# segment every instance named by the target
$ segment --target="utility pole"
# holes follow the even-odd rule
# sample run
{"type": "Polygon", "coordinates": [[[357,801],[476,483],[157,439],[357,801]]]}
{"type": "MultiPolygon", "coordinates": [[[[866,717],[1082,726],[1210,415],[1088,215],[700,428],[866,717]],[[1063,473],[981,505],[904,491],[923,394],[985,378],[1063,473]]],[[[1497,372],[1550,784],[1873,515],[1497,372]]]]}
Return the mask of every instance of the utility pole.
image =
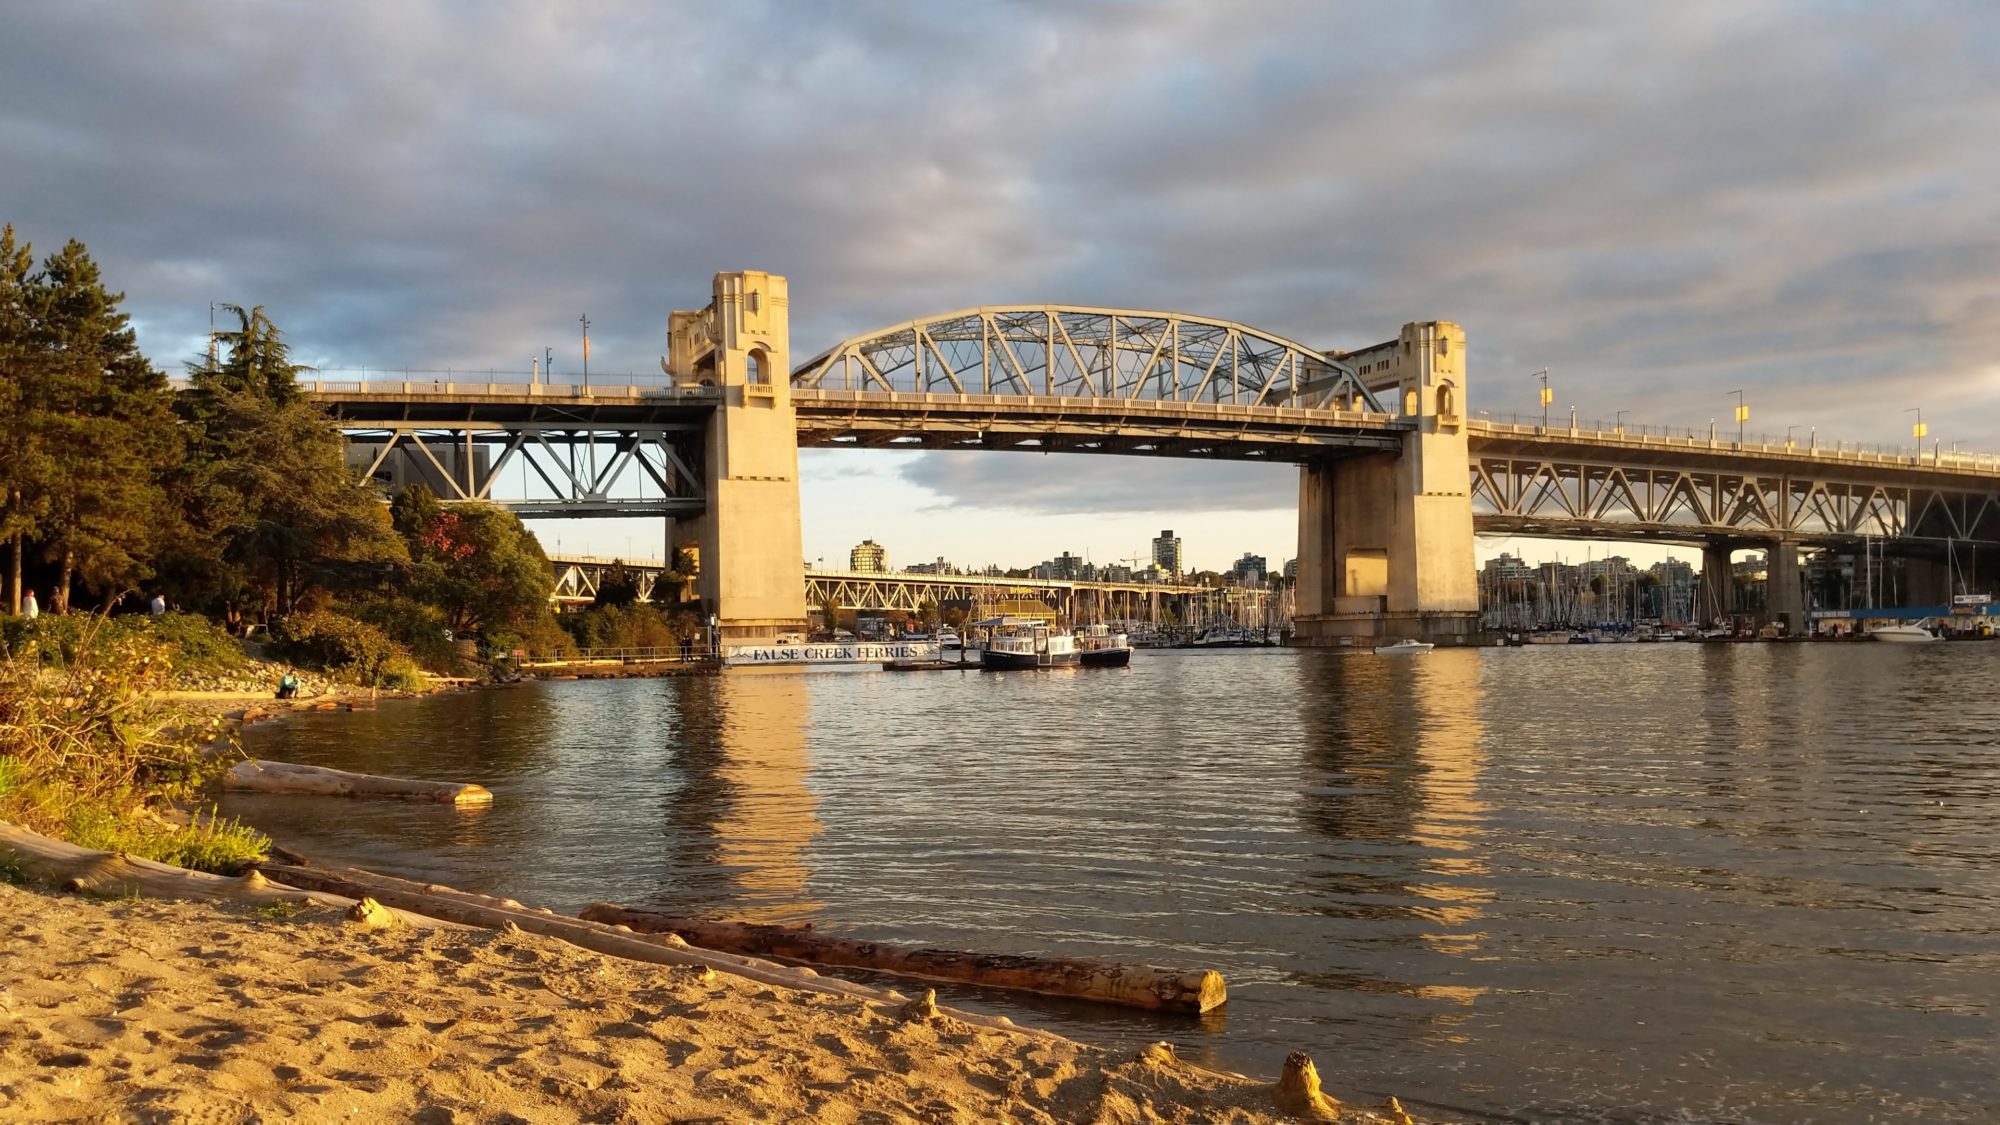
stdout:
{"type": "Polygon", "coordinates": [[[586,314],[580,316],[579,320],[582,326],[582,373],[583,385],[587,393],[589,384],[588,379],[589,342],[588,330],[590,323],[586,314]]]}
{"type": "Polygon", "coordinates": [[[545,347],[542,368],[545,377],[549,382],[553,383],[553,361],[552,348],[545,347]]]}

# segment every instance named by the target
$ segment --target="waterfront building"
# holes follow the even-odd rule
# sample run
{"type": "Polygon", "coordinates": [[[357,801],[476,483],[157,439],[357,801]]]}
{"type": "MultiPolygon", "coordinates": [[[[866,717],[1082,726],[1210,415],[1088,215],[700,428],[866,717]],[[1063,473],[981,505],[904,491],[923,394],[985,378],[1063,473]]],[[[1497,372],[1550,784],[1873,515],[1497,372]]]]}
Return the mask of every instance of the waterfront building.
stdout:
{"type": "Polygon", "coordinates": [[[904,568],[904,573],[942,576],[961,574],[960,568],[948,562],[941,556],[931,563],[925,563],[913,564],[904,568]]]}
{"type": "Polygon", "coordinates": [[[1488,560],[1483,569],[1482,574],[1488,582],[1523,582],[1532,580],[1536,574],[1535,567],[1512,553],[1504,552],[1494,558],[1488,560]]]}
{"type": "Polygon", "coordinates": [[[885,548],[871,539],[867,539],[850,550],[849,570],[854,572],[877,573],[886,572],[888,568],[885,548]]]}
{"type": "Polygon", "coordinates": [[[1234,564],[1231,573],[1235,575],[1240,584],[1246,586],[1261,586],[1270,569],[1266,558],[1246,551],[1234,564]]]}
{"type": "Polygon", "coordinates": [[[1182,540],[1170,529],[1165,529],[1152,542],[1152,557],[1155,564],[1172,575],[1177,576],[1183,572],[1183,549],[1182,540]]]}

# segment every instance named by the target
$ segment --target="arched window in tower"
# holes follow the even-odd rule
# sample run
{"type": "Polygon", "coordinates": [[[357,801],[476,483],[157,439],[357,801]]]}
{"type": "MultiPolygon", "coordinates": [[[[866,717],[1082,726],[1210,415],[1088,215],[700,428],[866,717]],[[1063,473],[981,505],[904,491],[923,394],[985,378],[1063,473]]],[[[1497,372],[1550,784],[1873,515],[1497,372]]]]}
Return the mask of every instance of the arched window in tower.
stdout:
{"type": "Polygon", "coordinates": [[[1404,416],[1415,416],[1419,414],[1419,399],[1417,390],[1413,386],[1405,389],[1403,411],[1404,416]]]}
{"type": "Polygon", "coordinates": [[[1449,418],[1455,416],[1454,390],[1451,384],[1447,382],[1439,386],[1436,393],[1436,412],[1439,417],[1449,418]]]}
{"type": "Polygon", "coordinates": [[[770,363],[768,355],[762,348],[755,348],[748,353],[748,370],[747,381],[752,385],[770,385],[770,363]]]}

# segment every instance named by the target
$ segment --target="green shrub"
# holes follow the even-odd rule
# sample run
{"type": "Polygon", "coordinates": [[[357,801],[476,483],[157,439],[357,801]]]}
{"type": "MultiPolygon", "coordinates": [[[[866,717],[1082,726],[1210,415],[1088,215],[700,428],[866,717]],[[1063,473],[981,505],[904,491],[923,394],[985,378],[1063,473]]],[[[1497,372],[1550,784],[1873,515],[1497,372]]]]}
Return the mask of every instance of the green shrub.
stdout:
{"type": "Polygon", "coordinates": [[[46,652],[18,653],[0,662],[0,743],[8,752],[0,761],[0,816],[36,830],[65,836],[76,843],[176,862],[222,866],[263,850],[264,838],[240,825],[214,819],[192,825],[171,825],[151,814],[151,807],[189,800],[231,763],[230,757],[204,752],[219,732],[217,720],[200,716],[158,696],[170,681],[173,666],[168,647],[139,629],[115,627],[102,618],[71,618],[78,627],[38,635],[35,643],[71,647],[72,655],[62,666],[44,666],[46,652]]]}
{"type": "Polygon", "coordinates": [[[466,674],[464,660],[448,628],[445,613],[440,609],[408,597],[394,597],[368,602],[352,609],[352,616],[382,630],[389,638],[406,648],[418,666],[427,671],[441,675],[456,676],[466,674]]]}
{"type": "Polygon", "coordinates": [[[383,663],[378,675],[377,686],[389,690],[416,693],[428,692],[433,684],[430,678],[409,656],[400,654],[391,657],[383,663]]]}
{"type": "Polygon", "coordinates": [[[392,657],[409,655],[378,627],[332,611],[316,610],[293,615],[283,622],[278,637],[278,652],[286,659],[303,666],[321,670],[337,678],[367,686],[380,686],[383,668],[392,657]]]}
{"type": "Polygon", "coordinates": [[[269,850],[270,838],[236,820],[217,816],[212,807],[206,819],[197,819],[187,824],[173,824],[148,816],[119,815],[99,806],[82,806],[71,810],[64,824],[69,841],[81,847],[127,854],[203,871],[232,872],[263,857],[269,850]]]}
{"type": "Polygon", "coordinates": [[[130,623],[126,628],[148,631],[171,649],[176,671],[224,675],[247,673],[252,668],[240,642],[219,626],[199,615],[173,612],[154,617],[136,615],[111,619],[113,624],[130,623]]]}

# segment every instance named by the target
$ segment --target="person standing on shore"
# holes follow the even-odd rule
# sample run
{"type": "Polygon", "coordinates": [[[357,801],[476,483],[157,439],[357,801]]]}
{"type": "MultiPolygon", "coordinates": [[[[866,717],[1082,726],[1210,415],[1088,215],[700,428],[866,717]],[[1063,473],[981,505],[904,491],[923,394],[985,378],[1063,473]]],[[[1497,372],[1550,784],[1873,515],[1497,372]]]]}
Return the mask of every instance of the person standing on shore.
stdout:
{"type": "Polygon", "coordinates": [[[167,602],[162,594],[156,593],[150,601],[149,612],[151,616],[156,617],[164,615],[167,610],[167,602]]]}
{"type": "Polygon", "coordinates": [[[32,621],[39,617],[40,613],[39,605],[35,593],[30,589],[25,595],[22,605],[22,615],[24,619],[32,621]]]}

